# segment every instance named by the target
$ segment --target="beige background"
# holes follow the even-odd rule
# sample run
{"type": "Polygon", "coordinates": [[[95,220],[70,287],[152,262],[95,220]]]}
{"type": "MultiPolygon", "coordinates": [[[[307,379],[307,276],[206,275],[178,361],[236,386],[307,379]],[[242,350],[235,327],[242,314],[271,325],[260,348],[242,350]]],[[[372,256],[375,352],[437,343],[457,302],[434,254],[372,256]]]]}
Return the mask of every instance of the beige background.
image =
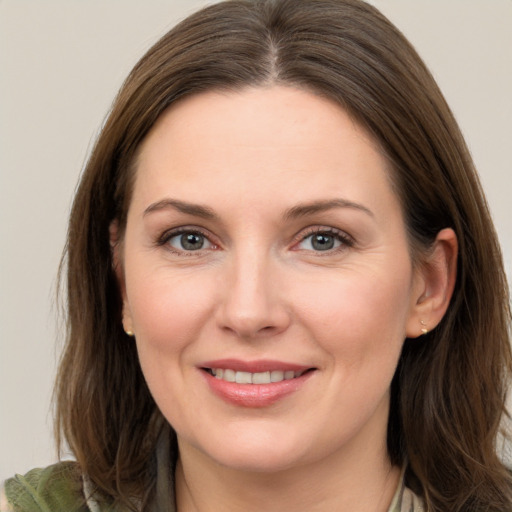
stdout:
{"type": "MultiPolygon", "coordinates": [[[[118,87],[137,59],[167,28],[205,2],[193,0],[0,0],[0,479],[55,460],[51,431],[50,397],[61,335],[56,319],[55,278],[66,230],[66,221],[74,188],[88,151],[118,87]]],[[[512,189],[511,147],[512,143],[512,0],[373,0],[410,38],[433,71],[461,125],[481,174],[503,246],[508,274],[512,275],[512,218],[510,204],[512,189]]]]}

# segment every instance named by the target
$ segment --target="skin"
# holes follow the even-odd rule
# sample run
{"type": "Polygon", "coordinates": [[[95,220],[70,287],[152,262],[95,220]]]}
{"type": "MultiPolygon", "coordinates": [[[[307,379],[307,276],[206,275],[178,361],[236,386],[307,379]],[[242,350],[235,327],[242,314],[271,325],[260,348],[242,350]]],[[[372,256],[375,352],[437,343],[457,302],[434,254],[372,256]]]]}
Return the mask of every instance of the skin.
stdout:
{"type": "Polygon", "coordinates": [[[140,148],[134,189],[123,239],[115,246],[124,303],[123,326],[134,332],[143,373],[159,408],[177,432],[180,451],[176,486],[179,511],[297,510],[387,510],[399,479],[399,469],[390,466],[386,449],[386,431],[389,408],[389,388],[405,337],[420,337],[423,322],[432,330],[444,314],[453,288],[456,241],[452,230],[442,230],[429,260],[418,266],[412,263],[400,202],[390,185],[388,164],[373,140],[340,107],[309,92],[278,86],[230,92],[207,92],[179,102],[162,115],[140,148]],[[223,358],[249,361],[271,359],[315,368],[299,390],[266,407],[250,408],[228,403],[210,391],[200,362],[223,358]],[[199,250],[184,250],[177,228],[199,233],[199,250]],[[321,251],[312,242],[312,232],[321,233],[334,248],[321,251]],[[174,200],[202,206],[203,210],[178,208],[174,200]],[[322,208],[303,207],[321,202],[322,208]]]}

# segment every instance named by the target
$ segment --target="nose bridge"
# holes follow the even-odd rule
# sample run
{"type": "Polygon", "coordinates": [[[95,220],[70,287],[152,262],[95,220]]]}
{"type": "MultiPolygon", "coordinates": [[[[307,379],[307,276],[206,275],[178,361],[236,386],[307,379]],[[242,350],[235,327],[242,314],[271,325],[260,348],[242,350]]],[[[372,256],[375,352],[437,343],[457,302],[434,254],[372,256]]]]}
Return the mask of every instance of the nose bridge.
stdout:
{"type": "Polygon", "coordinates": [[[289,316],[282,297],[278,278],[277,263],[270,250],[255,247],[250,243],[244,248],[233,252],[227,271],[227,277],[221,307],[220,319],[222,328],[232,331],[241,337],[248,338],[279,333],[285,329],[289,322],[289,316]]]}

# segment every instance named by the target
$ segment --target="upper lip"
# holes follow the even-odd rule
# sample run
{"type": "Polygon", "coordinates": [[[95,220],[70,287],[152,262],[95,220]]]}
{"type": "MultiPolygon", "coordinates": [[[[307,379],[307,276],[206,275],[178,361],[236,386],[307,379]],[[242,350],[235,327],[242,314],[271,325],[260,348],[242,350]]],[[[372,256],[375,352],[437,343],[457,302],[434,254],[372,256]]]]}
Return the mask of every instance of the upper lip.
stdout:
{"type": "Polygon", "coordinates": [[[305,371],[312,368],[311,366],[293,363],[274,360],[260,360],[248,361],[236,359],[220,359],[218,360],[206,361],[198,365],[200,368],[217,369],[230,369],[236,371],[255,373],[280,370],[285,371],[294,371],[296,372],[305,371]]]}

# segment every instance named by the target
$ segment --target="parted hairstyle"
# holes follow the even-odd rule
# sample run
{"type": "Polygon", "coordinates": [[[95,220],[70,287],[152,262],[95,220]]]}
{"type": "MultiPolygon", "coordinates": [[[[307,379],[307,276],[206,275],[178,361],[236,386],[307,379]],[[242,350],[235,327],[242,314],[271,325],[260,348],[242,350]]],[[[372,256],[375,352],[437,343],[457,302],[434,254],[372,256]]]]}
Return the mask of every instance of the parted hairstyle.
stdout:
{"type": "Polygon", "coordinates": [[[455,290],[447,312],[438,327],[419,339],[406,339],[392,385],[387,448],[392,464],[408,464],[409,485],[423,497],[429,512],[512,510],[511,479],[496,450],[503,418],[506,392],[512,366],[509,342],[510,304],[498,241],[475,169],[459,128],[436,83],[410,43],[377,9],[359,0],[231,0],[209,6],[184,20],[158,41],[135,66],[117,96],[82,175],[72,209],[63,268],[67,271],[67,336],[56,387],[58,442],[67,441],[79,464],[107,500],[134,509],[133,498],[146,503],[155,492],[155,446],[165,422],[149,392],[140,368],[135,345],[122,329],[122,303],[113,264],[108,228],[114,220],[123,236],[137,165],[137,150],[159,116],[180,98],[212,90],[232,90],[277,84],[303,89],[334,101],[371,134],[390,162],[392,182],[403,209],[413,260],[427,254],[441,228],[454,228],[459,246],[455,290]]]}

